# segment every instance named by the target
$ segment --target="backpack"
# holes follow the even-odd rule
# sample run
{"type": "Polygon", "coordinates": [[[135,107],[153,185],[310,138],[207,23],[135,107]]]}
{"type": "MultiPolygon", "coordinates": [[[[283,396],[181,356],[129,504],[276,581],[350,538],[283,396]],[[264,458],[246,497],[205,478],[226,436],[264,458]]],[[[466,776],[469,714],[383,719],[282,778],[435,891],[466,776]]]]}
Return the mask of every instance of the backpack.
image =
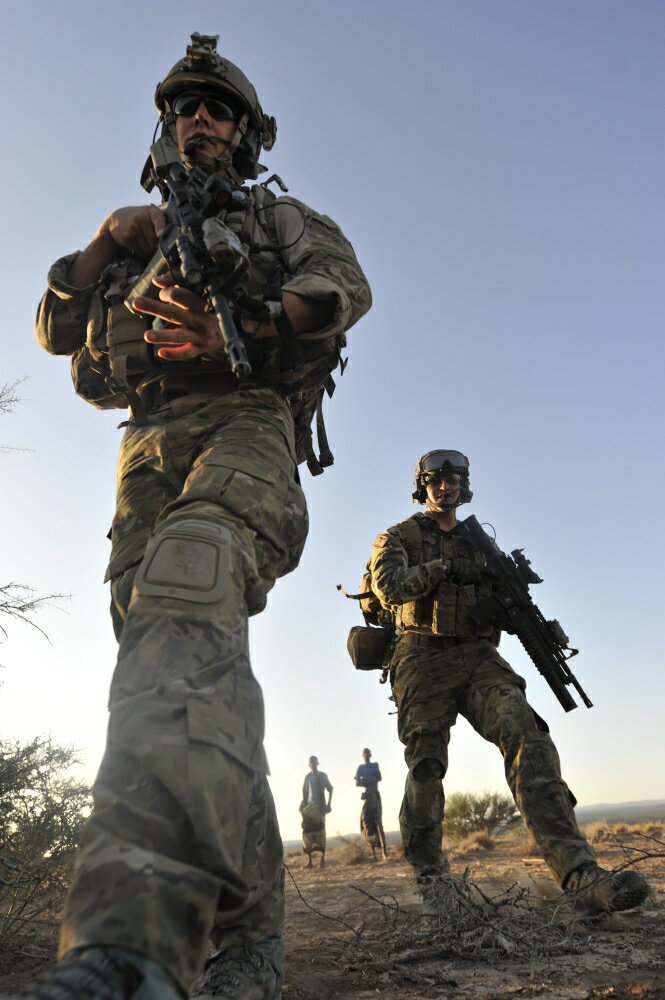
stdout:
{"type": "MultiPolygon", "coordinates": [[[[280,335],[278,348],[279,370],[272,373],[265,371],[265,355],[257,368],[263,376],[278,383],[285,393],[293,415],[296,437],[297,464],[306,462],[311,475],[318,475],[335,462],[329,446],[323,414],[323,402],[325,395],[332,398],[336,385],[331,373],[338,368],[341,376],[349,360],[341,355],[347,344],[345,333],[338,333],[324,339],[300,339],[283,313],[277,324],[280,335]],[[316,427],[317,454],[314,447],[312,424],[316,427]]],[[[267,186],[268,181],[252,187],[252,194],[255,207],[255,218],[271,244],[278,246],[279,240],[273,212],[264,210],[278,199],[267,186]]],[[[259,346],[266,351],[265,342],[259,346]]]]}

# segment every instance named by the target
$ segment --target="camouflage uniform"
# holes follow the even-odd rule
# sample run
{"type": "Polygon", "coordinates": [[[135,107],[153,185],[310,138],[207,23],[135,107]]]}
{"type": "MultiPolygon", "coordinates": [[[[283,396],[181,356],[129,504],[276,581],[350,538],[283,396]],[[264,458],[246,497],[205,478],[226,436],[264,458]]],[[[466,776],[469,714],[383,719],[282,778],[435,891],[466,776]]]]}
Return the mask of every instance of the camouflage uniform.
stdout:
{"type": "Polygon", "coordinates": [[[471,549],[462,535],[441,531],[432,518],[420,513],[388,529],[376,539],[371,560],[372,587],[384,607],[394,614],[397,625],[397,639],[391,666],[400,740],[404,743],[408,774],[399,818],[406,857],[418,867],[440,864],[444,798],[441,779],[447,770],[447,749],[452,725],[461,713],[479,734],[499,747],[504,759],[506,779],[526,825],[555,878],[561,883],[573,869],[596,856],[577,826],[573,808],[575,800],[561,777],[559,758],[544,721],[530,707],[525,696],[525,682],[498,653],[499,633],[491,627],[480,628],[469,615],[480,599],[491,592],[491,581],[483,577],[484,555],[471,549]],[[475,579],[474,583],[452,582],[441,560],[454,560],[456,580],[475,579]]]}
{"type": "MultiPolygon", "coordinates": [[[[307,534],[306,502],[298,478],[292,413],[275,373],[279,345],[269,344],[264,353],[264,367],[241,388],[225,370],[223,356],[192,363],[155,364],[134,386],[148,411],[142,426],[130,420],[120,452],[117,507],[112,529],[112,552],[108,569],[119,654],[111,688],[107,747],[94,788],[95,808],[84,835],[62,929],[60,952],[90,944],[125,947],[152,957],[188,991],[203,962],[209,936],[217,947],[255,942],[281,933],[283,918],[282,850],[263,748],[263,699],[248,658],[247,618],[263,609],[274,580],[296,568],[307,534]]],[[[304,296],[335,302],[334,323],[308,339],[342,334],[370,307],[369,291],[350,244],[331,220],[302,206],[304,216],[293,209],[274,213],[280,242],[297,241],[279,260],[264,251],[253,255],[250,284],[255,295],[280,263],[287,273],[283,287],[304,296]]],[[[109,361],[105,337],[111,287],[116,298],[129,277],[126,261],[109,267],[98,284],[79,290],[66,284],[73,255],[53,265],[35,329],[39,344],[51,354],[72,355],[76,390],[99,407],[126,406],[127,396],[108,387],[109,361]]]]}

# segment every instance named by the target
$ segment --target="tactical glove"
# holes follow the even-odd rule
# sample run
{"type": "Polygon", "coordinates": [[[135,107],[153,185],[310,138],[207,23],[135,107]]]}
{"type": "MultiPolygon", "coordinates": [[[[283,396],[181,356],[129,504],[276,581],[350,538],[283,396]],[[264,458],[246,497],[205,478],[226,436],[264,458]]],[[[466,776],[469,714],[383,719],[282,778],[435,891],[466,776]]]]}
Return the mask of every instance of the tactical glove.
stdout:
{"type": "Polygon", "coordinates": [[[489,576],[487,568],[470,562],[453,557],[444,561],[448,567],[448,573],[449,577],[453,582],[461,585],[474,584],[479,584],[487,580],[489,576]]]}

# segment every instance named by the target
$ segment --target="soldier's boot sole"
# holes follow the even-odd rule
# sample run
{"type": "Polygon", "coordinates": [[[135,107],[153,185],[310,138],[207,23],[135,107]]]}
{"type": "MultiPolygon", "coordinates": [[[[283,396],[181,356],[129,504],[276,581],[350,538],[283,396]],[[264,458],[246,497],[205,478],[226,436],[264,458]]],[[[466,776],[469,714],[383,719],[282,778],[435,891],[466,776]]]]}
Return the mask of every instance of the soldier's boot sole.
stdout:
{"type": "Polygon", "coordinates": [[[609,874],[588,887],[581,887],[577,892],[575,907],[587,916],[594,916],[606,913],[623,911],[635,908],[642,904],[649,894],[649,887],[642,875],[635,871],[626,871],[613,875],[609,874]]]}

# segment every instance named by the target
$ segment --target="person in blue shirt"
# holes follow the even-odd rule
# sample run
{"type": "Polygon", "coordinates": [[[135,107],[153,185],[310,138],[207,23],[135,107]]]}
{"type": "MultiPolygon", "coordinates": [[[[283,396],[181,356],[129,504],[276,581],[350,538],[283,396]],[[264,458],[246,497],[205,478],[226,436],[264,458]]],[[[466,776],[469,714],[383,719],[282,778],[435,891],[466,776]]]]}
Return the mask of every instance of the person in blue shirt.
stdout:
{"type": "Polygon", "coordinates": [[[376,861],[376,850],[380,848],[384,861],[388,857],[386,847],[384,830],[382,824],[382,803],[378,785],[382,778],[378,762],[371,762],[371,751],[368,747],[362,750],[362,758],[364,763],[358,766],[355,776],[355,784],[364,789],[361,797],[363,802],[360,818],[360,828],[362,836],[372,851],[372,859],[376,861]]]}

